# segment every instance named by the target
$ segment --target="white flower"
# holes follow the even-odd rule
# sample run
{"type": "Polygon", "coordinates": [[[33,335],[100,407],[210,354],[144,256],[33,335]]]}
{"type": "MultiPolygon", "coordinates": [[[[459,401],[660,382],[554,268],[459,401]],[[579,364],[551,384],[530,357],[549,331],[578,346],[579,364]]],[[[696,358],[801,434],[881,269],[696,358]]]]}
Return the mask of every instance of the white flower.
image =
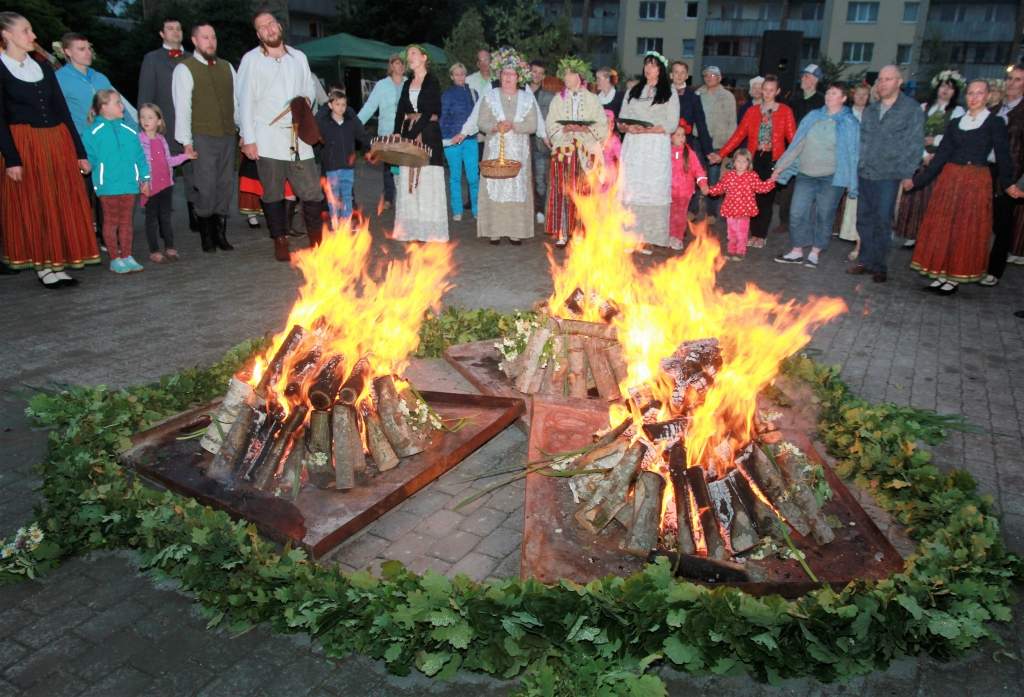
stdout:
{"type": "Polygon", "coordinates": [[[15,546],[11,543],[9,543],[4,545],[0,551],[0,559],[7,559],[11,557],[15,554],[15,546]]]}

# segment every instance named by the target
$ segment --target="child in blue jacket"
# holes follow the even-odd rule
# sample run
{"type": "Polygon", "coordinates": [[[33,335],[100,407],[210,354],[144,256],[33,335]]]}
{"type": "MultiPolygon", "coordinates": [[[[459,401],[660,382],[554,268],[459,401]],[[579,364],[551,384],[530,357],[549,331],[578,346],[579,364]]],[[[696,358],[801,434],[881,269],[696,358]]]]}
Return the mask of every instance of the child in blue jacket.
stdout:
{"type": "Polygon", "coordinates": [[[116,273],[129,273],[143,270],[142,266],[132,258],[133,217],[136,194],[149,195],[150,169],[136,131],[124,122],[124,106],[120,96],[115,90],[98,90],[94,96],[89,118],[89,127],[83,134],[83,141],[92,169],[92,181],[103,210],[103,239],[111,259],[110,270],[116,273]]]}

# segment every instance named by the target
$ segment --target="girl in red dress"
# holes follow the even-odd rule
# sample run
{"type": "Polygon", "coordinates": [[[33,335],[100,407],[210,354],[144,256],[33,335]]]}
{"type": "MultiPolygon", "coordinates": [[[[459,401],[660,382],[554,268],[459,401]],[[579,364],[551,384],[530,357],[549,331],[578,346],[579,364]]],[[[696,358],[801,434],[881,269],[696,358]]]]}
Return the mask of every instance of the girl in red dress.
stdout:
{"type": "Polygon", "coordinates": [[[695,152],[687,143],[686,136],[692,130],[685,119],[680,119],[680,124],[671,137],[672,149],[672,204],[670,209],[669,232],[669,247],[675,250],[682,250],[688,223],[687,213],[692,196],[697,188],[706,189],[707,176],[695,152]]]}
{"type": "Polygon", "coordinates": [[[728,258],[733,261],[742,260],[745,256],[749,231],[750,219],[758,215],[758,207],[754,194],[764,194],[774,190],[775,182],[771,180],[762,180],[752,168],[752,159],[749,151],[742,147],[733,154],[731,168],[725,173],[717,184],[708,188],[708,195],[713,196],[725,195],[720,214],[726,219],[728,240],[728,258]]]}

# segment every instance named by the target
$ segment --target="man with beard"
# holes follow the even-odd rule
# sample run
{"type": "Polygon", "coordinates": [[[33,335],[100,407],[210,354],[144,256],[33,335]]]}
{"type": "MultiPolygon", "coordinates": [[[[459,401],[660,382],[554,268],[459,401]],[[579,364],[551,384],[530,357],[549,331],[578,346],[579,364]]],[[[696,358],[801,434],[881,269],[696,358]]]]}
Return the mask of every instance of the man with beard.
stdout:
{"type": "Polygon", "coordinates": [[[214,28],[209,23],[199,23],[191,29],[191,40],[196,51],[175,68],[172,79],[172,90],[175,118],[174,138],[188,154],[197,153],[198,157],[194,162],[192,181],[196,197],[195,212],[204,252],[233,249],[226,239],[226,224],[235,177],[236,127],[237,122],[234,96],[235,70],[229,63],[217,57],[217,38],[214,28]]]}
{"type": "Polygon", "coordinates": [[[284,43],[282,26],[270,11],[259,11],[252,20],[260,45],[244,55],[240,64],[236,95],[238,104],[243,156],[256,161],[263,192],[263,207],[277,260],[287,262],[290,258],[284,186],[286,178],[301,201],[304,223],[312,245],[318,244],[322,233],[321,214],[323,195],[320,185],[320,175],[311,145],[293,135],[290,105],[294,98],[301,97],[313,104],[316,92],[315,83],[305,55],[284,43]]]}
{"type": "MultiPolygon", "coordinates": [[[[160,47],[145,54],[139,74],[138,105],[153,103],[160,107],[163,114],[167,133],[172,134],[169,139],[170,154],[175,155],[182,153],[182,146],[175,139],[175,115],[172,92],[172,82],[174,70],[189,54],[182,49],[183,30],[179,20],[171,18],[167,18],[162,21],[159,33],[162,43],[160,47]]],[[[198,227],[194,212],[195,194],[192,184],[192,162],[188,161],[181,166],[181,172],[185,180],[185,189],[188,207],[190,229],[197,231],[198,227]]]]}

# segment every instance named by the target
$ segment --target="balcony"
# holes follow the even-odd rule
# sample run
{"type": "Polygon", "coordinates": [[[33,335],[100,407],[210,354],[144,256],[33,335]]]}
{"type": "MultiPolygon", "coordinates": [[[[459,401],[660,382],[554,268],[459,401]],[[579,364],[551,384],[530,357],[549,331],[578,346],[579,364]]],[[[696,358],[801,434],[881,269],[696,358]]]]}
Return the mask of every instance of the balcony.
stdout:
{"type": "Polygon", "coordinates": [[[798,31],[802,32],[805,38],[820,38],[822,34],[822,20],[803,20],[790,18],[786,23],[784,29],[791,31],[798,31]]]}
{"type": "Polygon", "coordinates": [[[925,41],[932,40],[959,42],[967,41],[974,42],[1010,42],[1014,41],[1015,28],[1013,23],[987,22],[982,21],[946,22],[929,20],[926,25],[925,32],[925,41]]]}
{"type": "MultiPolygon", "coordinates": [[[[591,17],[588,25],[588,29],[590,36],[606,36],[610,37],[617,36],[618,32],[618,17],[609,17],[591,17]]],[[[582,34],[582,17],[572,17],[570,21],[571,32],[577,36],[582,34]]]]}
{"type": "Polygon", "coordinates": [[[734,36],[759,37],[766,31],[780,29],[780,20],[729,19],[707,19],[705,27],[705,36],[734,36]]]}

